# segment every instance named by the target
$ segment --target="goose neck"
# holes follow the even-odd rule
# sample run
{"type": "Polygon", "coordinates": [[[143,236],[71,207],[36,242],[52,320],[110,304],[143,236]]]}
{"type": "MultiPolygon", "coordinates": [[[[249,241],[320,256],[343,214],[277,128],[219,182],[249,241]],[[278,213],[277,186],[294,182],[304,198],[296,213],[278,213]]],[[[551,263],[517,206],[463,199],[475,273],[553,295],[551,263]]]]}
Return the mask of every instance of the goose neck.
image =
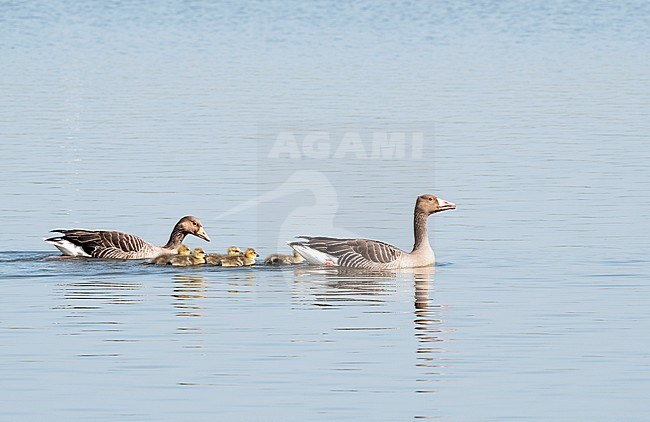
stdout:
{"type": "Polygon", "coordinates": [[[430,249],[430,247],[427,232],[427,223],[428,215],[424,213],[416,211],[414,215],[414,235],[415,241],[413,249],[413,252],[424,249],[430,249]]]}
{"type": "Polygon", "coordinates": [[[181,228],[175,227],[171,234],[169,239],[167,243],[164,247],[166,249],[177,249],[182,243],[186,235],[186,234],[181,228]]]}

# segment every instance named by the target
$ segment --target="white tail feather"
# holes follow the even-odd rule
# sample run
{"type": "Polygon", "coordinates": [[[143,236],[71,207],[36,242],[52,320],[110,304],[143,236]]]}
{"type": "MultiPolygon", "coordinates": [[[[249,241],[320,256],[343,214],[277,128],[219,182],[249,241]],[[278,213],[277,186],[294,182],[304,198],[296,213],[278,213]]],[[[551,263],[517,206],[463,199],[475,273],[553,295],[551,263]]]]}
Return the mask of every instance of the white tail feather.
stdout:
{"type": "Polygon", "coordinates": [[[60,250],[63,255],[77,257],[75,256],[86,257],[90,257],[90,255],[85,252],[82,247],[66,240],[61,238],[55,239],[44,239],[44,241],[53,245],[60,250]]]}
{"type": "Polygon", "coordinates": [[[338,259],[335,257],[325,253],[316,250],[302,243],[298,242],[287,242],[291,248],[292,248],[307,260],[310,264],[319,265],[332,265],[336,266],[338,263],[338,259]]]}

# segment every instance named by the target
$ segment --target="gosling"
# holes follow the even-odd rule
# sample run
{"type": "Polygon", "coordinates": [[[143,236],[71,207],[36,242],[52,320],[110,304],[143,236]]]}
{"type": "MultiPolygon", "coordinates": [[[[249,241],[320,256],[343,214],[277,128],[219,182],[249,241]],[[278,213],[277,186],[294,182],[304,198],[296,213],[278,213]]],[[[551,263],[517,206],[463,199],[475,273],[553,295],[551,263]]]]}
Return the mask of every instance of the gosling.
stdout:
{"type": "Polygon", "coordinates": [[[221,266],[225,267],[253,266],[256,262],[256,258],[260,256],[257,253],[253,248],[249,248],[244,251],[243,256],[230,256],[226,257],[221,260],[221,266]]]}
{"type": "Polygon", "coordinates": [[[278,254],[274,254],[269,256],[264,260],[264,264],[269,265],[275,266],[288,265],[292,265],[299,264],[305,261],[304,257],[294,250],[293,255],[278,254]]]}
{"type": "Polygon", "coordinates": [[[201,248],[195,248],[192,253],[192,255],[179,255],[175,256],[170,259],[168,264],[174,266],[188,266],[199,265],[205,263],[205,251],[201,248]]]}
{"type": "Polygon", "coordinates": [[[221,260],[229,256],[243,256],[242,252],[239,247],[234,246],[228,247],[227,254],[206,254],[205,261],[206,259],[206,264],[217,265],[221,265],[221,260]]]}
{"type": "Polygon", "coordinates": [[[170,260],[174,257],[179,256],[190,256],[190,250],[185,244],[181,244],[178,249],[177,254],[163,254],[144,264],[164,265],[168,264],[170,260]]]}

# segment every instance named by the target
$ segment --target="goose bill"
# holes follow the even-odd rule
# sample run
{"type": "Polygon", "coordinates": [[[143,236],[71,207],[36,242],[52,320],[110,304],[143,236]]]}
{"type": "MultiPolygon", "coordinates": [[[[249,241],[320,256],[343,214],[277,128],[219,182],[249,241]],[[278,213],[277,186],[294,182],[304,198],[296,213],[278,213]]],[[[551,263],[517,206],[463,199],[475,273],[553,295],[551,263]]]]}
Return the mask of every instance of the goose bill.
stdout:
{"type": "Polygon", "coordinates": [[[210,242],[210,239],[206,232],[205,232],[203,228],[201,228],[196,234],[196,236],[201,238],[209,242],[210,242]]]}
{"type": "Polygon", "coordinates": [[[449,201],[447,201],[441,198],[438,198],[438,211],[442,211],[455,209],[456,208],[456,204],[449,201]]]}

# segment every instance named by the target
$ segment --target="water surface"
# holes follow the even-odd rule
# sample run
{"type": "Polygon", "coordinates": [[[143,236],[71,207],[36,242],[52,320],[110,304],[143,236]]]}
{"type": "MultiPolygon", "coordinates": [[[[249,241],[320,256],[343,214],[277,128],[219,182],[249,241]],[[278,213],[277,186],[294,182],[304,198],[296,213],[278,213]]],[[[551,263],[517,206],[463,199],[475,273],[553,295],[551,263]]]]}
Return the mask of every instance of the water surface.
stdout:
{"type": "Polygon", "coordinates": [[[1,4],[0,133],[4,156],[0,170],[0,277],[1,416],[7,420],[171,419],[396,420],[423,418],[450,420],[644,420],[650,409],[645,399],[650,383],[649,195],[650,69],[647,41],[650,13],[647,2],[483,2],[475,5],[442,1],[409,4],[268,2],[96,3],[57,1],[1,4]],[[431,217],[429,234],[439,262],[434,271],[364,274],[305,267],[278,269],[158,268],[135,263],[56,259],[57,252],[41,241],[51,229],[75,227],[121,229],[162,245],[177,219],[189,213],[200,218],[213,242],[188,237],[188,246],[223,252],[229,245],[254,246],[263,255],[287,250],[283,242],[298,234],[355,235],[385,240],[407,250],[412,244],[411,212],[416,195],[432,192],[458,204],[458,209],[431,217]],[[404,135],[405,149],[373,155],[373,135],[404,135]],[[297,154],[274,154],[274,146],[288,134],[296,136],[297,154]],[[308,136],[320,136],[318,146],[328,150],[308,150],[308,136]]]}

